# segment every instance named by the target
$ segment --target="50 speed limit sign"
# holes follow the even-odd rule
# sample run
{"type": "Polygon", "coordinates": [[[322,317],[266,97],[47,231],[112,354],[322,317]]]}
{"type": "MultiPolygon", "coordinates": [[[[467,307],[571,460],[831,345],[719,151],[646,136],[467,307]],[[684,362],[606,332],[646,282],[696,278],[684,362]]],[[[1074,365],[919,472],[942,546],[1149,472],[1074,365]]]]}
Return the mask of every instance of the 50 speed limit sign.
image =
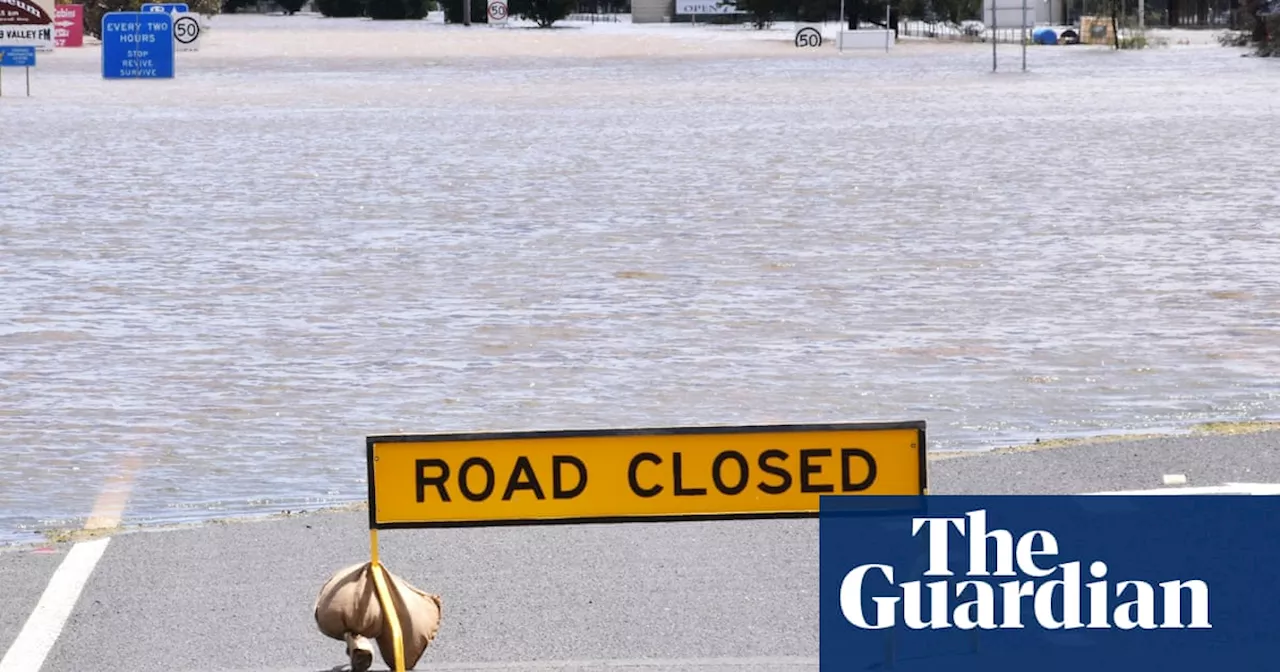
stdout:
{"type": "Polygon", "coordinates": [[[488,4],[488,22],[498,24],[505,23],[508,17],[509,8],[506,0],[491,0],[488,4]]]}
{"type": "Polygon", "coordinates": [[[821,47],[823,42],[822,34],[816,29],[812,27],[803,27],[795,34],[794,43],[797,48],[808,48],[821,47]]]}
{"type": "Polygon", "coordinates": [[[202,32],[199,20],[197,16],[185,13],[174,13],[173,18],[173,31],[176,51],[197,51],[199,47],[199,40],[202,32]]]}

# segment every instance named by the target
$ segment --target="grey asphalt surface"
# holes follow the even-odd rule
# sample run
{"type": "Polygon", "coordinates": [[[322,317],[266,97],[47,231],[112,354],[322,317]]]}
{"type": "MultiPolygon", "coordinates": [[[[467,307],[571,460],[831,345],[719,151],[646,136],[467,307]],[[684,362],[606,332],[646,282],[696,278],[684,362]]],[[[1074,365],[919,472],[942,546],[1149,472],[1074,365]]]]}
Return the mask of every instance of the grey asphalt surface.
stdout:
{"type": "MultiPolygon", "coordinates": [[[[816,519],[383,531],[382,562],[418,587],[444,596],[441,634],[416,668],[420,670],[817,670],[818,645],[818,524],[816,519]]],[[[327,672],[344,663],[343,646],[316,631],[311,612],[319,587],[339,568],[368,560],[367,513],[344,511],[273,520],[118,534],[110,543],[45,664],[44,671],[108,671],[327,672]]],[[[1174,437],[942,459],[929,464],[932,494],[1068,493],[1160,487],[1163,473],[1186,474],[1189,485],[1280,481],[1280,432],[1227,436],[1174,437]]],[[[0,551],[0,656],[8,648],[70,544],[58,544],[58,555],[39,555],[25,549],[0,551]]]]}
{"type": "Polygon", "coordinates": [[[22,628],[29,615],[36,605],[48,582],[68,549],[62,547],[55,554],[0,552],[0,659],[4,655],[22,628]]]}

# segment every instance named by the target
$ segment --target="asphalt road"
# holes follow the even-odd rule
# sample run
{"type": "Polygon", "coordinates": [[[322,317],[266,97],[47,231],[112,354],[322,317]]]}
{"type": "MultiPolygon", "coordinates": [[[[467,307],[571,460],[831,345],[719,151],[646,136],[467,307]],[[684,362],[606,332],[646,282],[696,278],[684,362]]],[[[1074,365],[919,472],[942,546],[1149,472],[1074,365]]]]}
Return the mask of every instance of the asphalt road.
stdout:
{"type": "MultiPolygon", "coordinates": [[[[818,650],[817,520],[779,520],[384,531],[381,546],[385,566],[421,588],[444,596],[441,634],[416,668],[447,670],[816,670],[818,650]]],[[[317,591],[334,570],[368,559],[366,513],[341,512],[262,521],[118,534],[109,542],[44,663],[44,671],[76,671],[326,672],[345,663],[343,645],[320,635],[310,616],[317,591]]],[[[1229,482],[1280,483],[1280,432],[1227,436],[1174,437],[942,459],[929,464],[932,494],[1072,493],[1160,487],[1163,474],[1185,474],[1189,485],[1216,485],[1229,482]]],[[[21,549],[0,550],[0,655],[9,650],[71,544],[57,544],[52,553],[21,549]]]]}

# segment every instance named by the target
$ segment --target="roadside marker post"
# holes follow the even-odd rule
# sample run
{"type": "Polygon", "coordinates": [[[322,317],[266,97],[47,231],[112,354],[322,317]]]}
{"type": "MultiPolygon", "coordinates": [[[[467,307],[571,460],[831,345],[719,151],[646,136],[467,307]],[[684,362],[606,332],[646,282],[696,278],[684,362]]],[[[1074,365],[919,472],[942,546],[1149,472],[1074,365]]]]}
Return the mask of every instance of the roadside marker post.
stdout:
{"type": "Polygon", "coordinates": [[[928,495],[925,421],[908,422],[542,431],[366,436],[370,549],[376,593],[393,635],[396,672],[404,672],[403,635],[380,560],[379,530],[550,524],[647,522],[748,519],[817,518],[823,496],[894,495],[928,495]]]}
{"type": "Polygon", "coordinates": [[[30,69],[36,65],[36,46],[18,46],[16,47],[0,47],[0,95],[3,94],[2,72],[5,67],[21,67],[25,69],[26,83],[26,95],[30,98],[30,69]]]}

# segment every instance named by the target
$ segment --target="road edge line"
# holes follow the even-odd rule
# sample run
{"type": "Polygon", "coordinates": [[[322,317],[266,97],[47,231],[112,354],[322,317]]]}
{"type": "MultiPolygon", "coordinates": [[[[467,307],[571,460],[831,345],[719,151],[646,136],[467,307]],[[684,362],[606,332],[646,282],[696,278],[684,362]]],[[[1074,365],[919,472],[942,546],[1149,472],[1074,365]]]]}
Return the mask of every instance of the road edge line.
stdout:
{"type": "Polygon", "coordinates": [[[37,672],[43,665],[75,607],[86,583],[104,552],[111,537],[76,543],[54,573],[34,610],[0,662],[0,672],[37,672]]]}

